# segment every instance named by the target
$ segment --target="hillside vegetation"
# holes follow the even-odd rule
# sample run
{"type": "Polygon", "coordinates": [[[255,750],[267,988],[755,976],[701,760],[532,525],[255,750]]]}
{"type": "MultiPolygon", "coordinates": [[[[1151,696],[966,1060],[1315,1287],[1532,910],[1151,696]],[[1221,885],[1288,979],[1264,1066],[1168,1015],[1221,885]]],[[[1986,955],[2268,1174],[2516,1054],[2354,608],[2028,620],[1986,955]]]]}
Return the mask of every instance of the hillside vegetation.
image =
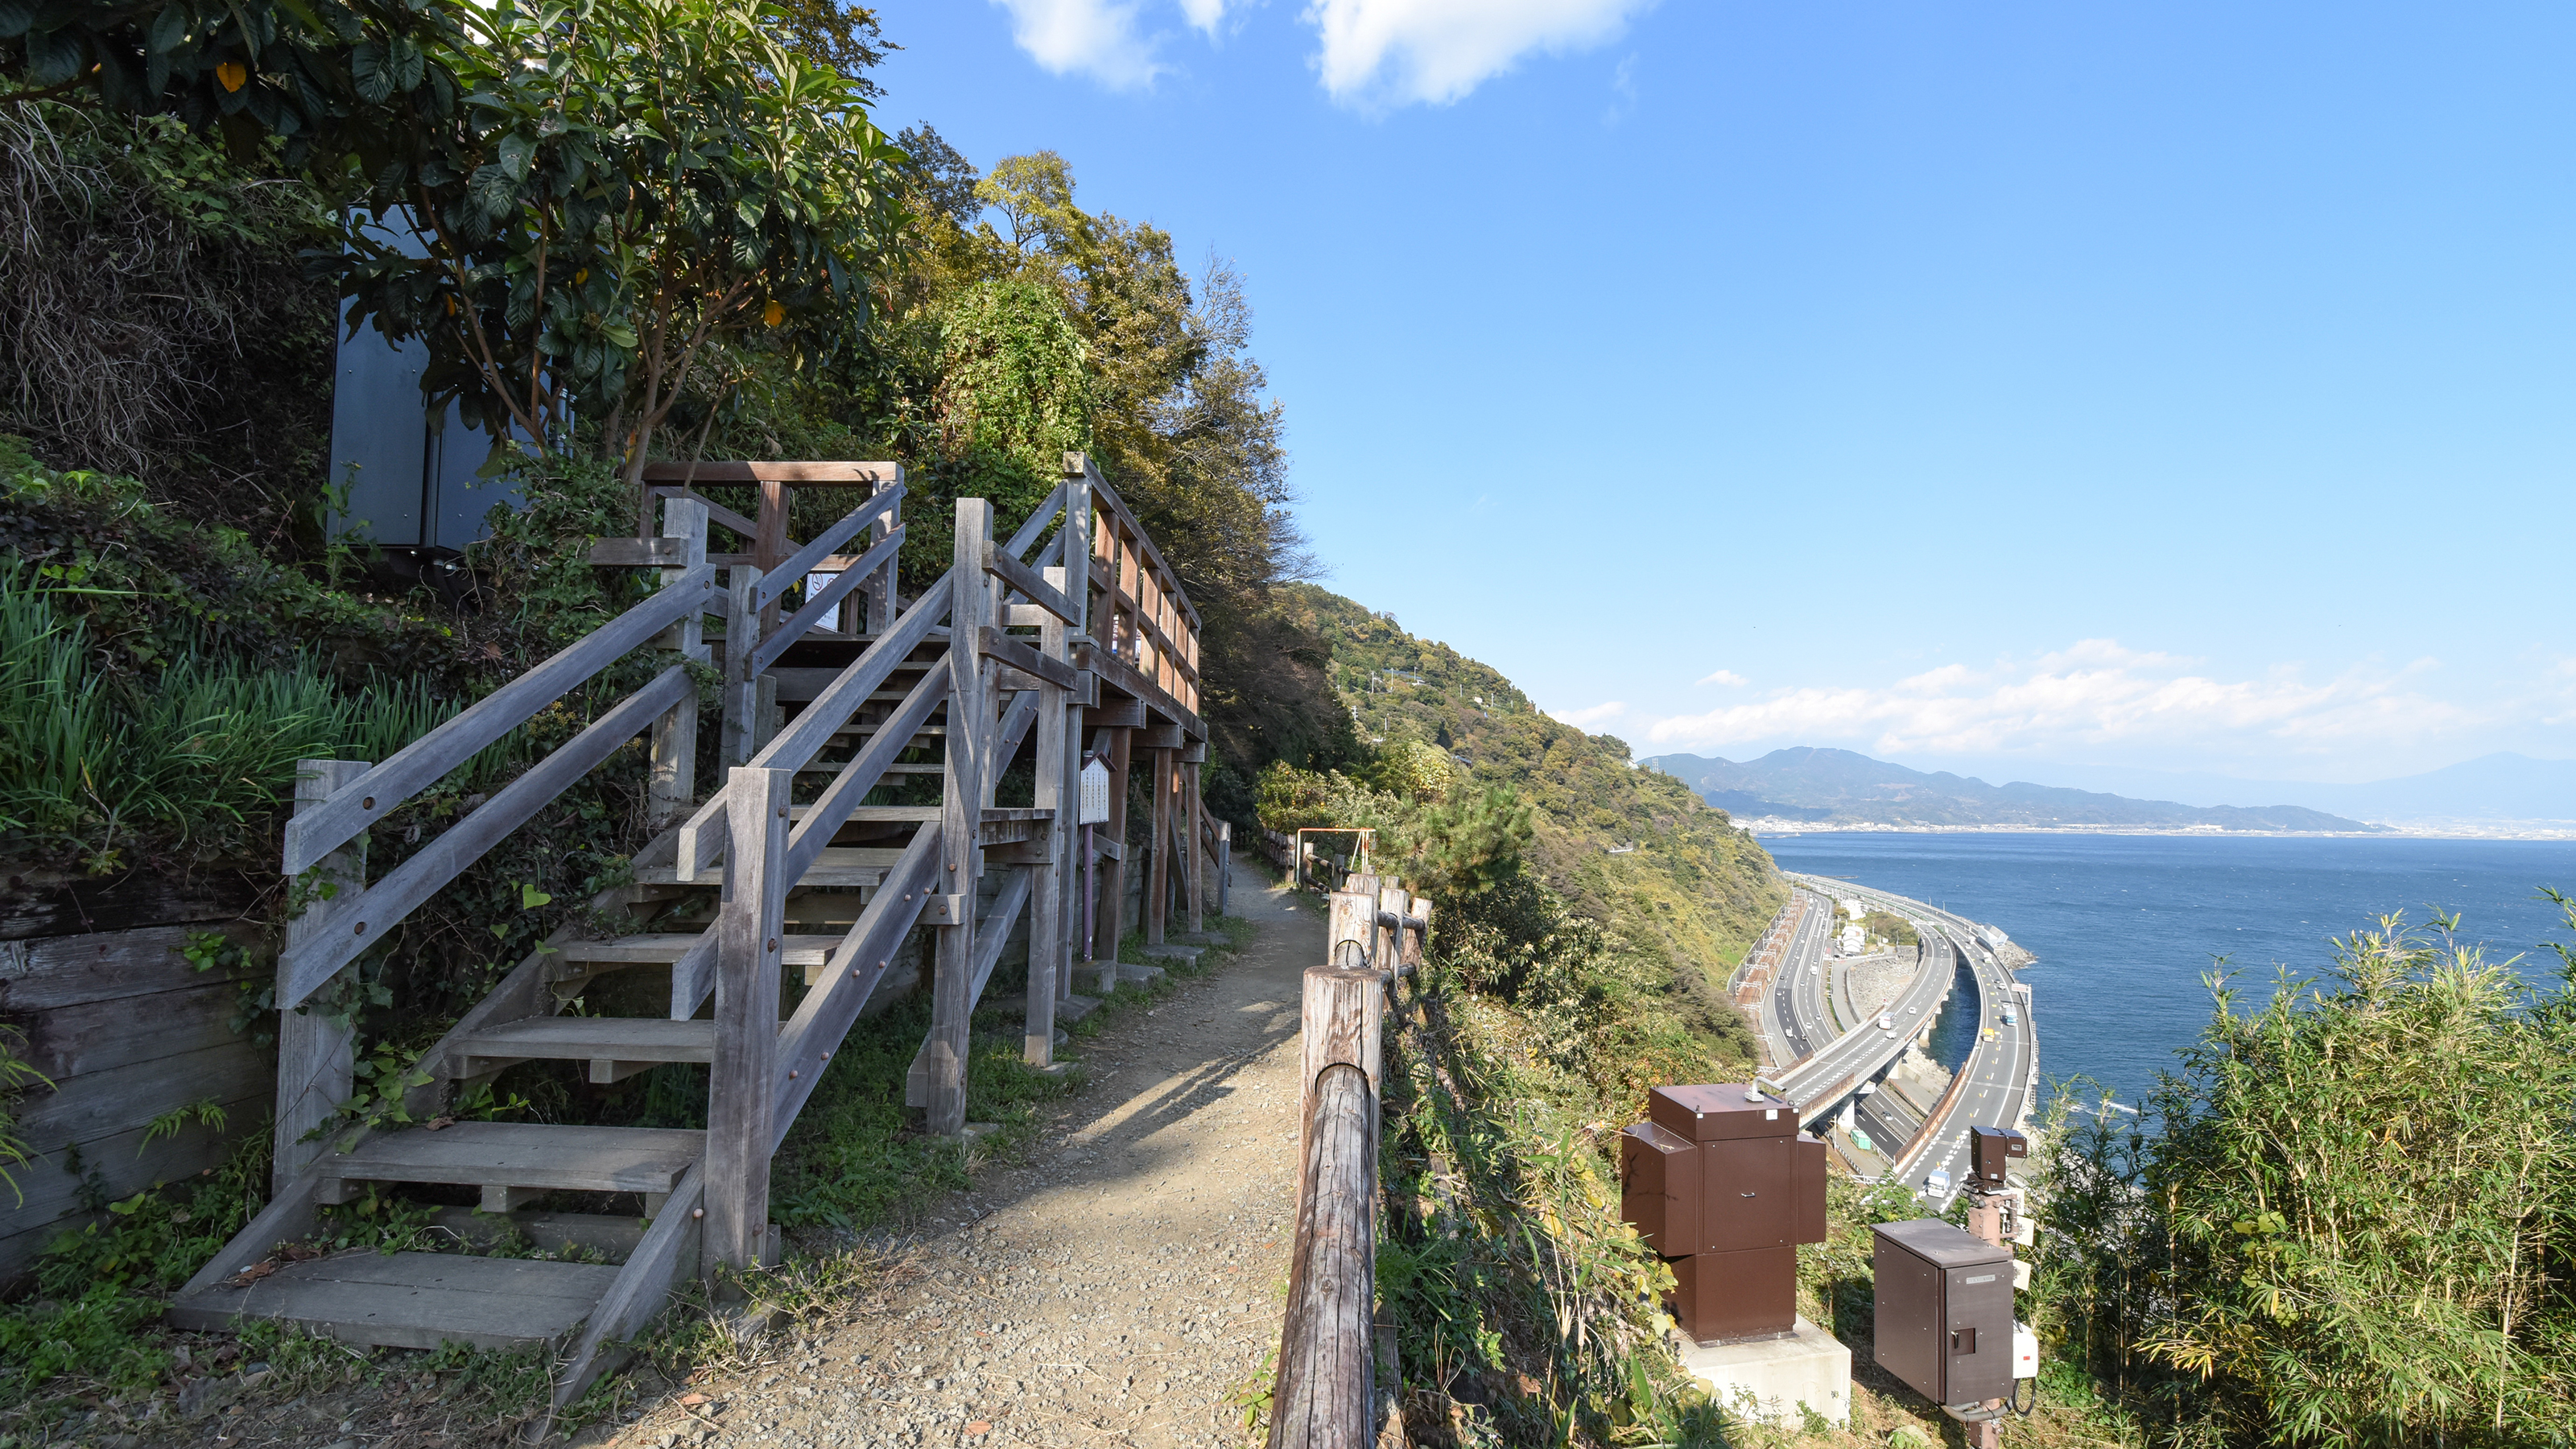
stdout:
{"type": "MultiPolygon", "coordinates": [[[[1610,948],[1635,961],[1675,1020],[1701,1040],[1717,1075],[1747,1073],[1755,1056],[1750,1032],[1724,997],[1725,982],[1755,936],[1786,899],[1786,886],[1760,846],[1676,779],[1632,767],[1625,743],[1547,718],[1498,671],[1319,586],[1292,583],[1276,591],[1282,613],[1330,649],[1329,681],[1378,763],[1360,772],[1386,796],[1434,801],[1444,808],[1415,822],[1416,830],[1472,854],[1489,849],[1498,816],[1515,806],[1528,813],[1527,868],[1570,916],[1595,923],[1610,948]]],[[[1394,822],[1400,814],[1309,775],[1298,803],[1287,804],[1286,767],[1272,766],[1264,822],[1274,827],[1362,822],[1353,813],[1376,808],[1394,822]]]]}

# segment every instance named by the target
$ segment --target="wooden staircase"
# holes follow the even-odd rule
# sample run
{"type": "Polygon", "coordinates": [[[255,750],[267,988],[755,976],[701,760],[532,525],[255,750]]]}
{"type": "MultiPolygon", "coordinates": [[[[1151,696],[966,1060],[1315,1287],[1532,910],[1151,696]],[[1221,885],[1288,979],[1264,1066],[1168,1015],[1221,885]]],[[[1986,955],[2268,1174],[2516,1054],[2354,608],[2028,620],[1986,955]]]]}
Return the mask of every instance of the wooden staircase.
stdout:
{"type": "Polygon", "coordinates": [[[660,569],[660,587],[643,602],[383,762],[308,761],[286,842],[285,872],[316,884],[279,957],[280,1071],[276,1174],[271,1205],[189,1283],[168,1312],[176,1326],[220,1329],[246,1317],[284,1320],[358,1344],[547,1345],[562,1355],[555,1402],[576,1398],[689,1279],[775,1260],[767,1205],[769,1161],[853,1023],[927,980],[934,1016],[907,1083],[927,1133],[964,1131],[970,1017],[1023,918],[1030,952],[1024,1057],[1050,1067],[1059,1012],[1088,1005],[1073,993],[1082,916],[1075,811],[1085,741],[1117,771],[1092,982],[1115,989],[1126,768],[1136,747],[1154,751],[1156,820],[1145,929],[1159,943],[1175,884],[1199,930],[1214,840],[1198,804],[1197,617],[1150,541],[1085,457],[1069,453],[1063,483],[1009,538],[997,541],[987,501],[957,502],[955,567],[906,606],[896,588],[902,469],[886,464],[716,464],[648,469],[645,518],[660,530],[598,545],[593,562],[660,569]],[[306,1141],[352,1093],[353,1036],[298,1005],[610,753],[649,733],[655,837],[624,884],[591,902],[641,929],[601,941],[567,927],[530,955],[428,1052],[405,1110],[424,1125],[306,1141]],[[381,1183],[477,1188],[484,1214],[521,1214],[548,1192],[633,1195],[636,1215],[575,1224],[620,1263],[362,1251],[296,1262],[276,1250],[316,1233],[320,1211],[381,1183]],[[379,880],[364,879],[366,829],[524,721],[638,649],[667,654],[667,668],[379,880]],[[528,1061],[571,1061],[601,1084],[677,1061],[709,1065],[706,1131],[444,1120],[459,1091],[528,1061]],[[605,973],[669,971],[666,1015],[563,1015],[605,973]],[[692,779],[700,714],[689,660],[717,664],[724,690],[721,787],[699,799],[692,779]],[[785,538],[787,491],[795,486],[871,487],[868,502],[802,547],[785,538]],[[712,483],[756,483],[760,516],[735,514],[692,491],[712,483]],[[1033,803],[997,805],[996,784],[1023,752],[1033,753],[1033,803]],[[866,804],[887,783],[936,775],[936,804],[866,804]],[[752,542],[749,554],[709,555],[710,520],[752,542]],[[925,970],[899,968],[914,928],[931,932],[925,970]],[[709,613],[725,620],[721,650],[701,637],[709,613]]]}

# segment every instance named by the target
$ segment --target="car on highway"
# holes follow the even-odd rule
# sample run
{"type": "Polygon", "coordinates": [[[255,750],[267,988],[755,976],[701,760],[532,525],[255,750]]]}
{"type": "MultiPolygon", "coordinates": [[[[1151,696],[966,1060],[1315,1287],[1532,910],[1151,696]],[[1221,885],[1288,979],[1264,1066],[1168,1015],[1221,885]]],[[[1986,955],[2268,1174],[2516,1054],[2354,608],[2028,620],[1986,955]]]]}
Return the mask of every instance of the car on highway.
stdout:
{"type": "Polygon", "coordinates": [[[1949,1194],[1952,1184],[1950,1174],[1945,1170],[1935,1170],[1927,1173],[1924,1186],[1928,1192],[1937,1196],[1945,1196],[1949,1194]]]}
{"type": "Polygon", "coordinates": [[[1919,1006],[1909,1008],[1909,1015],[1919,1015],[1921,1010],[1919,1006]]]}

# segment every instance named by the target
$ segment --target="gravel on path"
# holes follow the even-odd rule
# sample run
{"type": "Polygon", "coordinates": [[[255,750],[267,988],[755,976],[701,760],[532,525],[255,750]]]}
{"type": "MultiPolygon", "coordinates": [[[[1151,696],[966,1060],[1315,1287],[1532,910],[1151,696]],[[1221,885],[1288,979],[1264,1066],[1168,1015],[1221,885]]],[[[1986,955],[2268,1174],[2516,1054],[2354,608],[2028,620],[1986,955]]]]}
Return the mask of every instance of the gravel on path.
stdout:
{"type": "Polygon", "coordinates": [[[974,1188],[951,1198],[888,1250],[892,1260],[849,1322],[813,1342],[803,1357],[692,1387],[632,1423],[587,1429],[575,1443],[619,1449],[700,1444],[778,1449],[949,1446],[1222,1446],[1248,1443],[1241,1402],[1263,1384],[1277,1341],[1294,1212],[1299,1004],[1303,969],[1323,959],[1323,916],[1286,890],[1238,890],[1239,911],[1261,928],[1245,952],[1146,1011],[1133,1011],[1076,1047],[1086,1080],[1016,1161],[980,1168],[974,1188]]]}

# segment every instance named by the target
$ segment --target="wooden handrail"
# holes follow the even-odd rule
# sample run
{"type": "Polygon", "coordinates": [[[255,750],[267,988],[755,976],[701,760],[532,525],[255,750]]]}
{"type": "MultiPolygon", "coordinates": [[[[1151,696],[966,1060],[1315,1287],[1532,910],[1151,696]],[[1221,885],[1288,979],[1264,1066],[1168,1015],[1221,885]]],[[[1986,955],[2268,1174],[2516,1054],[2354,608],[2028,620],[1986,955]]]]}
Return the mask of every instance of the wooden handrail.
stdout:
{"type": "MultiPolygon", "coordinates": [[[[898,483],[871,496],[865,503],[820,533],[792,555],[767,572],[755,592],[755,607],[765,608],[779,600],[787,590],[798,583],[841,544],[901,503],[907,489],[898,483]]],[[[846,570],[863,575],[871,570],[865,565],[846,570]]]]}
{"type": "MultiPolygon", "coordinates": [[[[804,710],[791,725],[770,741],[749,763],[760,768],[802,769],[859,712],[871,694],[930,637],[935,626],[948,616],[952,600],[945,575],[939,585],[924,593],[895,625],[860,654],[804,710]]],[[[676,864],[680,881],[691,882],[724,850],[726,815],[721,788],[681,826],[676,864]]]]}
{"type": "Polygon", "coordinates": [[[771,1141],[774,1152],[820,1078],[831,1044],[841,1041],[890,966],[895,947],[911,929],[928,903],[941,855],[941,827],[929,823],[917,832],[829,960],[829,974],[818,988],[809,992],[779,1034],[771,1141]]]}
{"type": "Polygon", "coordinates": [[[684,571],[648,598],[463,711],[338,790],[314,808],[293,817],[286,828],[283,873],[297,875],[530,718],[693,611],[704,608],[714,597],[713,568],[701,566],[684,571]]]}
{"type": "Polygon", "coordinates": [[[565,789],[679,703],[694,697],[695,686],[685,666],[675,665],[493,795],[488,800],[336,913],[334,924],[346,918],[352,927],[312,939],[281,956],[277,1006],[288,1010],[299,1003],[565,789]]]}
{"type": "MultiPolygon", "coordinates": [[[[773,663],[784,651],[818,624],[830,610],[877,571],[892,564],[904,541],[904,531],[898,528],[846,568],[838,572],[831,583],[813,591],[800,608],[751,649],[749,669],[755,675],[773,663]]],[[[770,574],[753,586],[756,595],[784,574],[770,574]]]]}

